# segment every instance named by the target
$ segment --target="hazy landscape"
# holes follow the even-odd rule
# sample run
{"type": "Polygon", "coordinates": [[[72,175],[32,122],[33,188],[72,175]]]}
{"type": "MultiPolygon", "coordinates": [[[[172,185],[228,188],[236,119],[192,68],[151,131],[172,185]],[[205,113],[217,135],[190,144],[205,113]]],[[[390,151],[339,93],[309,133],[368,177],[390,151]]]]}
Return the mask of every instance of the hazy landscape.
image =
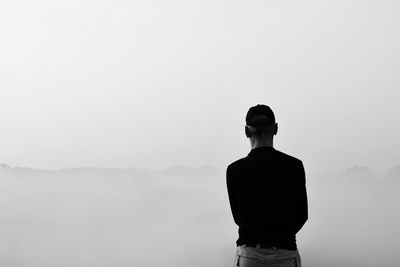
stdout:
{"type": "MultiPolygon", "coordinates": [[[[179,165],[163,170],[78,168],[53,171],[14,167],[2,163],[0,167],[0,266],[14,267],[87,266],[138,266],[142,267],[175,266],[214,266],[219,267],[232,266],[237,229],[232,220],[225,188],[225,170],[208,166],[194,168],[179,165]]],[[[400,209],[399,204],[400,166],[381,171],[372,171],[365,167],[356,166],[340,172],[329,174],[307,174],[307,183],[309,198],[309,220],[298,236],[298,244],[304,266],[312,267],[323,266],[379,266],[383,267],[398,266],[397,251],[400,247],[400,209]]]]}
{"type": "Polygon", "coordinates": [[[251,106],[262,104],[270,106],[280,126],[273,146],[303,161],[306,170],[310,217],[298,236],[298,245],[304,267],[398,267],[400,243],[400,124],[396,123],[400,114],[400,1],[210,1],[159,0],[147,1],[103,0],[41,1],[0,1],[0,23],[2,38],[0,44],[0,267],[232,267],[238,228],[233,222],[226,189],[225,169],[228,164],[249,152],[250,144],[244,132],[246,114],[251,106]]]}

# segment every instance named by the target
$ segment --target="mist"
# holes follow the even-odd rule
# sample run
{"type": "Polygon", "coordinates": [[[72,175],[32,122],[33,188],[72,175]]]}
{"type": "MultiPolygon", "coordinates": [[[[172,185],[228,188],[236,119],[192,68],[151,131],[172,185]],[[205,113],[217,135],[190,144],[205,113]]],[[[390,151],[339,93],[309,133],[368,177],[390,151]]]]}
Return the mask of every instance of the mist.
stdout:
{"type": "Polygon", "coordinates": [[[232,266],[237,232],[229,206],[225,181],[225,166],[248,153],[249,145],[244,133],[245,115],[249,108],[257,104],[268,104],[275,113],[279,128],[273,147],[302,160],[306,169],[309,204],[309,220],[296,238],[304,267],[357,266],[398,266],[400,211],[399,204],[400,168],[399,116],[400,22],[400,1],[348,0],[324,1],[166,1],[86,0],[72,1],[21,0],[0,2],[0,26],[2,37],[0,44],[0,163],[0,216],[0,266],[10,267],[167,266],[232,266]]]}
{"type": "MultiPolygon", "coordinates": [[[[47,267],[54,266],[133,266],[150,267],[161,266],[232,266],[238,230],[232,218],[227,197],[224,170],[208,166],[198,167],[176,166],[164,170],[75,168],[52,171],[23,168],[3,168],[0,172],[0,266],[36,266],[47,267]]],[[[365,167],[356,166],[335,174],[307,174],[307,184],[309,199],[309,220],[297,236],[298,244],[304,266],[365,266],[379,266],[386,267],[397,266],[397,250],[400,246],[399,235],[400,214],[398,205],[400,198],[398,194],[400,167],[376,173],[365,167]]]]}
{"type": "Polygon", "coordinates": [[[303,160],[311,172],[337,171],[356,164],[379,170],[396,166],[400,157],[400,126],[392,120],[400,114],[399,96],[400,30],[399,1],[347,0],[325,1],[256,1],[248,2],[216,0],[188,1],[177,0],[131,1],[120,0],[40,1],[21,0],[0,2],[0,25],[3,35],[0,45],[0,119],[1,123],[0,160],[15,165],[46,169],[56,169],[89,166],[104,168],[138,168],[163,169],[179,164],[191,166],[210,165],[223,168],[247,151],[248,144],[243,131],[247,109],[257,104],[268,104],[275,113],[280,128],[275,142],[278,148],[303,160]]]}

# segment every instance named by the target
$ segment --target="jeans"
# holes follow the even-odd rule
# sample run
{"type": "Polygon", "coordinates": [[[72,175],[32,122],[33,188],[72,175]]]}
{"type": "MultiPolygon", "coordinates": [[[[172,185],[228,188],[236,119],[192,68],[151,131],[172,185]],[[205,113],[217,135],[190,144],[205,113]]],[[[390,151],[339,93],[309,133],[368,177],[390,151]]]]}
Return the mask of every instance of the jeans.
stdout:
{"type": "Polygon", "coordinates": [[[244,245],[237,247],[234,264],[235,267],[301,267],[301,261],[300,256],[298,250],[291,250],[274,248],[270,249],[263,248],[247,247],[244,245]]]}

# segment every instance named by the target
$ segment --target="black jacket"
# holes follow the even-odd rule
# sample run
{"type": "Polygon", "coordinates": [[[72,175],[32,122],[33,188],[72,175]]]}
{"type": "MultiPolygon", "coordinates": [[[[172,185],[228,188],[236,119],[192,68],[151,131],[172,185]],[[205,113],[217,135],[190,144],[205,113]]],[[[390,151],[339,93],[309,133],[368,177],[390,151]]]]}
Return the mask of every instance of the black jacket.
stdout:
{"type": "Polygon", "coordinates": [[[294,250],[297,249],[295,235],[302,227],[308,218],[307,196],[306,189],[304,168],[302,162],[298,159],[283,153],[271,147],[261,147],[251,150],[247,157],[234,162],[228,166],[226,175],[228,194],[232,212],[235,223],[239,226],[239,238],[236,242],[238,246],[244,244],[257,244],[257,243],[294,250]]]}

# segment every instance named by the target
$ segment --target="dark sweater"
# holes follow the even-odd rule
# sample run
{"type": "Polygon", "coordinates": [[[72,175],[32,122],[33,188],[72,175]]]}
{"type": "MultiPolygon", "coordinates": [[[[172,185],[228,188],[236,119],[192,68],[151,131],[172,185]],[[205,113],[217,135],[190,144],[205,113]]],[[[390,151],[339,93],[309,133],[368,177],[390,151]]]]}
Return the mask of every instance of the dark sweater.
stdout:
{"type": "Polygon", "coordinates": [[[228,166],[226,175],[228,194],[232,212],[235,223],[239,226],[239,237],[236,243],[238,246],[244,244],[260,244],[293,250],[297,249],[295,235],[302,227],[308,218],[307,198],[304,168],[302,162],[298,159],[283,153],[271,147],[261,147],[251,150],[247,157],[234,162],[228,166]]]}

